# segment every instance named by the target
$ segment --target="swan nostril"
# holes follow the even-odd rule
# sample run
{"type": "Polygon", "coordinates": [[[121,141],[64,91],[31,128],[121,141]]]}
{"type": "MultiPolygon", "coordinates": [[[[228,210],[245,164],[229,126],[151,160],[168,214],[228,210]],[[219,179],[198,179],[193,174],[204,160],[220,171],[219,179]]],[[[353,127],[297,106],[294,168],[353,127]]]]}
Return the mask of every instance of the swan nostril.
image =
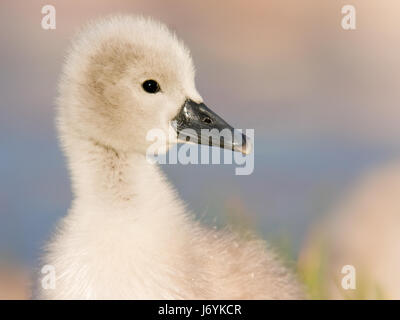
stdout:
{"type": "Polygon", "coordinates": [[[209,117],[205,117],[201,120],[204,122],[208,124],[211,124],[212,122],[211,118],[209,117]]]}

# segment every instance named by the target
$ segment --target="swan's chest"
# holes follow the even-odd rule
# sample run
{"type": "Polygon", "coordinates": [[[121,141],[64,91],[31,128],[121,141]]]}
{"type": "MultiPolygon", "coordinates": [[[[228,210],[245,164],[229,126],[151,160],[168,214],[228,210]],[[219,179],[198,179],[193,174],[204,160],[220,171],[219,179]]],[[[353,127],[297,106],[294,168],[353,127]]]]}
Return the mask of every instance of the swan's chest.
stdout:
{"type": "Polygon", "coordinates": [[[62,225],[61,230],[52,244],[50,253],[47,257],[47,263],[53,265],[56,273],[56,286],[53,292],[45,292],[46,296],[58,298],[91,299],[163,299],[167,298],[174,299],[187,297],[192,295],[193,282],[190,273],[190,254],[185,233],[170,227],[171,221],[156,223],[150,219],[132,219],[124,217],[117,212],[112,218],[105,218],[102,211],[95,214],[77,215],[73,214],[67,217],[62,225]]]}

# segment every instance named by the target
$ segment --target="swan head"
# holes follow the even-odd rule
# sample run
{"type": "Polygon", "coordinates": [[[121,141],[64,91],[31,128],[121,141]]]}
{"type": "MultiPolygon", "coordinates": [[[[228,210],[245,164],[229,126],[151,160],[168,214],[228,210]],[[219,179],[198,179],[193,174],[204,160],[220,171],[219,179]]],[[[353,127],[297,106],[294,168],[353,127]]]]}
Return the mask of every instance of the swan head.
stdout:
{"type": "MultiPolygon", "coordinates": [[[[166,143],[168,147],[175,142],[178,134],[185,135],[185,131],[199,133],[201,129],[233,130],[225,121],[205,106],[202,99],[195,86],[194,75],[194,68],[190,53],[183,43],[162,24],[150,19],[127,16],[117,16],[91,23],[82,30],[74,41],[67,57],[59,87],[59,111],[58,122],[62,138],[73,135],[92,140],[98,143],[121,151],[145,153],[151,142],[147,138],[148,131],[154,129],[161,130],[167,138],[166,143]]],[[[225,140],[224,147],[247,153],[249,146],[245,136],[240,134],[240,142],[225,140]]],[[[196,143],[205,143],[200,137],[196,143]]],[[[220,141],[215,140],[214,144],[221,146],[220,141]]]]}

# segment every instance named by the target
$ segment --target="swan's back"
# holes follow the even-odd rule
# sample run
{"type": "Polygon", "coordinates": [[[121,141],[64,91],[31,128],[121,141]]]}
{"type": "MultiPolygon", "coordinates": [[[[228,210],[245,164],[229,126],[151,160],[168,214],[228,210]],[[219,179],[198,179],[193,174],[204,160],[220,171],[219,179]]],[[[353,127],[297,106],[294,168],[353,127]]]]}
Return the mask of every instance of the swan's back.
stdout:
{"type": "MultiPolygon", "coordinates": [[[[199,252],[203,265],[211,280],[211,287],[215,288],[213,299],[301,299],[305,298],[303,289],[291,270],[284,266],[283,262],[273,250],[263,240],[249,234],[245,236],[226,230],[201,229],[196,245],[199,252]]],[[[195,269],[196,264],[192,265],[195,269]]]]}

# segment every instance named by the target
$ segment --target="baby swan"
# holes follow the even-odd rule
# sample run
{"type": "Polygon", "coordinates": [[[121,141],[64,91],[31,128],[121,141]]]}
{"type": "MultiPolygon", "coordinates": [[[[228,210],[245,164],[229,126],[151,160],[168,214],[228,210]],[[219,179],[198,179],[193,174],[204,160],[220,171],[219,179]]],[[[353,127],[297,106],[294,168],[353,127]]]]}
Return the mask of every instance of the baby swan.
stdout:
{"type": "MultiPolygon", "coordinates": [[[[174,119],[178,119],[177,132],[189,126],[195,129],[211,127],[231,129],[228,124],[206,107],[194,84],[194,70],[189,51],[164,25],[148,19],[125,16],[118,16],[95,22],[82,31],[74,41],[65,64],[59,87],[58,112],[58,127],[63,148],[67,157],[72,179],[74,199],[69,213],[62,221],[48,246],[44,262],[55,267],[56,279],[55,289],[41,289],[41,297],[49,299],[290,299],[303,297],[301,286],[259,239],[244,240],[232,233],[207,229],[195,221],[157,166],[146,159],[146,150],[152,142],[146,140],[146,133],[155,127],[168,135],[174,119]],[[203,114],[212,121],[202,121],[203,114]]],[[[229,147],[246,152],[246,142],[229,147]]]]}

